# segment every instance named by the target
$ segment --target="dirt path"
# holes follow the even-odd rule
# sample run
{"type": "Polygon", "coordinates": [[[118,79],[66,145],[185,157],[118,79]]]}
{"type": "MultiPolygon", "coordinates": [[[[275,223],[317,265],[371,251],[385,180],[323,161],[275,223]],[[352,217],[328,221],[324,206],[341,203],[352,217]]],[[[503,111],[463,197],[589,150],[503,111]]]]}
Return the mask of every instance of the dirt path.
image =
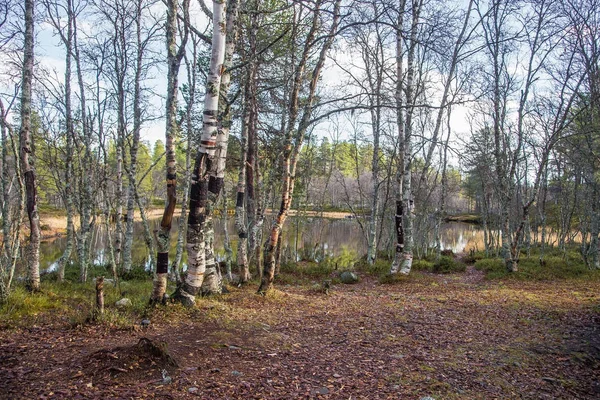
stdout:
{"type": "Polygon", "coordinates": [[[266,298],[253,295],[255,288],[236,290],[220,299],[203,300],[198,309],[188,314],[175,308],[176,313],[155,315],[147,330],[117,331],[93,326],[78,330],[55,326],[0,332],[0,398],[62,398],[259,399],[325,398],[332,399],[419,399],[428,395],[436,399],[547,398],[570,398],[591,399],[600,397],[600,348],[599,283],[573,282],[533,283],[486,283],[477,271],[470,269],[466,274],[421,277],[396,285],[382,285],[366,277],[357,285],[336,285],[328,296],[306,288],[284,286],[283,291],[266,298]],[[171,366],[157,354],[135,347],[141,337],[168,344],[167,351],[178,362],[178,367],[171,366]]]}

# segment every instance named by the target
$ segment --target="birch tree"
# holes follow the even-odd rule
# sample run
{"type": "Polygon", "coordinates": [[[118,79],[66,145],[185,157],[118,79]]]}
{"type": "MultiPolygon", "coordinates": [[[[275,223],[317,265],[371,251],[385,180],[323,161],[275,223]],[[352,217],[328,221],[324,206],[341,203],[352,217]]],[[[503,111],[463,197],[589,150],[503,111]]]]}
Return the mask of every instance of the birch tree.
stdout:
{"type": "Polygon", "coordinates": [[[177,199],[176,187],[177,181],[177,168],[175,154],[175,140],[178,129],[176,117],[177,111],[178,79],[178,72],[183,58],[188,37],[189,9],[189,0],[182,2],[185,23],[184,34],[177,48],[177,30],[178,0],[170,0],[168,4],[167,17],[167,61],[168,65],[166,117],[166,172],[167,198],[157,237],[157,265],[153,291],[151,297],[151,302],[162,302],[165,296],[169,263],[170,232],[177,199]]]}
{"type": "MultiPolygon", "coordinates": [[[[201,291],[207,266],[205,237],[207,225],[206,220],[206,213],[210,212],[209,197],[209,177],[214,162],[217,149],[218,125],[218,110],[221,85],[221,76],[225,57],[226,33],[226,8],[224,2],[213,2],[213,31],[211,56],[207,81],[207,87],[204,101],[203,126],[199,149],[196,156],[191,181],[187,237],[188,269],[186,279],[178,288],[174,297],[187,306],[193,306],[195,302],[195,296],[201,291]]],[[[217,182],[213,180],[211,190],[217,190],[217,182]]]]}
{"type": "Polygon", "coordinates": [[[423,1],[419,0],[412,1],[407,60],[407,73],[405,79],[403,69],[403,56],[402,31],[406,2],[401,0],[398,12],[398,23],[396,45],[396,99],[398,135],[398,161],[396,207],[395,218],[396,242],[395,256],[390,271],[393,275],[399,271],[403,274],[410,273],[413,258],[412,249],[413,244],[412,227],[412,198],[411,185],[412,175],[411,171],[412,147],[412,135],[415,94],[415,61],[417,46],[417,36],[420,14],[423,1]]]}
{"type": "Polygon", "coordinates": [[[24,9],[24,18],[25,24],[23,52],[23,58],[21,92],[21,109],[20,113],[21,123],[19,138],[20,138],[20,158],[21,168],[24,178],[26,198],[26,207],[30,229],[27,263],[27,277],[28,287],[32,292],[40,289],[39,251],[40,239],[40,228],[36,189],[36,178],[34,164],[33,140],[31,123],[32,103],[32,91],[34,60],[34,0],[25,0],[24,9]]]}
{"type": "Polygon", "coordinates": [[[310,126],[313,111],[316,104],[317,85],[327,54],[333,43],[341,19],[340,6],[341,2],[337,0],[332,4],[334,10],[326,11],[327,3],[319,0],[310,12],[310,24],[294,74],[289,100],[289,108],[286,115],[287,121],[284,135],[283,156],[281,206],[270,230],[270,234],[264,246],[263,273],[258,293],[264,294],[272,288],[276,266],[276,250],[285,221],[292,203],[298,158],[305,138],[306,133],[310,126]],[[332,19],[328,30],[323,36],[319,38],[319,30],[324,14],[332,13],[332,19]],[[309,55],[318,50],[318,57],[314,64],[309,81],[304,81],[305,72],[309,65],[309,55]],[[299,102],[300,94],[303,89],[308,91],[302,107],[299,102]],[[303,87],[308,82],[308,88],[303,87]]]}

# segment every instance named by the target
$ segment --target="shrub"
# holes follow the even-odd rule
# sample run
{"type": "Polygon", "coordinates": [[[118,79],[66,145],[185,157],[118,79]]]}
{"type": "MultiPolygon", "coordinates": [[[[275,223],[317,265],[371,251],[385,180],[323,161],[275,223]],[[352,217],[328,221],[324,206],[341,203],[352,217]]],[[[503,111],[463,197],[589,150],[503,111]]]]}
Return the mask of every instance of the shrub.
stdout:
{"type": "Polygon", "coordinates": [[[447,256],[441,256],[437,262],[433,266],[432,271],[436,273],[448,273],[463,272],[466,270],[466,266],[462,262],[458,261],[451,257],[447,256]]]}
{"type": "Polygon", "coordinates": [[[463,257],[462,261],[467,264],[473,264],[479,260],[481,260],[485,258],[485,253],[483,252],[476,252],[472,249],[468,254],[463,257]]]}
{"type": "Polygon", "coordinates": [[[441,250],[440,254],[443,256],[451,257],[454,258],[455,256],[454,252],[450,249],[443,249],[445,250],[441,250]]]}
{"type": "Polygon", "coordinates": [[[127,281],[134,280],[146,280],[152,276],[152,271],[147,271],[143,265],[137,265],[132,267],[129,271],[121,271],[118,276],[123,280],[127,281]]]}
{"type": "Polygon", "coordinates": [[[420,271],[432,272],[434,267],[434,263],[423,259],[413,260],[412,268],[413,270],[420,271]]]}

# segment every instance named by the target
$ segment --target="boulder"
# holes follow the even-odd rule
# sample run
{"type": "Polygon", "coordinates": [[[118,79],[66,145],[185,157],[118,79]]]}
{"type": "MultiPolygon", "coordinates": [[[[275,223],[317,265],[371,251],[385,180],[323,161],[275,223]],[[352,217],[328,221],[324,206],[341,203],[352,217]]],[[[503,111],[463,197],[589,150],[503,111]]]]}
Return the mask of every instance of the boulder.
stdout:
{"type": "Polygon", "coordinates": [[[116,302],[115,305],[119,308],[124,308],[131,307],[132,305],[132,303],[130,299],[126,298],[122,298],[122,299],[116,302]]]}
{"type": "Polygon", "coordinates": [[[357,274],[351,271],[345,271],[340,274],[340,279],[342,283],[347,284],[352,284],[357,283],[359,279],[357,274]]]}

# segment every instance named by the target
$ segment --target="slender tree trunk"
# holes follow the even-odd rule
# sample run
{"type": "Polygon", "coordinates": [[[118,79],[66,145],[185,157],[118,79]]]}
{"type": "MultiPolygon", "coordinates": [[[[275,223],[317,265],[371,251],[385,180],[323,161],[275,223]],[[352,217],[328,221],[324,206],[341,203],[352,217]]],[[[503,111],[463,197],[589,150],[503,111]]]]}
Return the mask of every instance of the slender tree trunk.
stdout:
{"type": "Polygon", "coordinates": [[[20,229],[24,216],[26,192],[22,176],[21,165],[19,159],[20,154],[16,144],[15,135],[12,129],[6,120],[6,111],[0,99],[0,125],[2,137],[2,175],[3,205],[2,209],[3,235],[3,253],[0,257],[1,264],[0,265],[0,305],[8,299],[17,261],[19,257],[21,245],[20,233],[20,229]],[[14,159],[14,176],[17,183],[19,196],[14,217],[11,217],[10,198],[10,191],[8,183],[10,179],[10,174],[8,170],[8,152],[10,146],[14,159]]]}
{"type": "MultiPolygon", "coordinates": [[[[412,7],[412,18],[407,61],[407,68],[406,89],[405,87],[407,111],[405,122],[403,146],[403,166],[402,170],[401,201],[402,220],[403,240],[401,262],[393,262],[391,272],[396,273],[400,268],[400,273],[405,274],[409,274],[412,266],[413,254],[413,243],[412,190],[411,191],[412,177],[411,169],[412,161],[412,120],[414,112],[415,78],[415,62],[417,42],[417,35],[420,11],[422,6],[422,0],[418,1],[414,1],[412,7]]],[[[399,247],[397,245],[397,257],[399,247]]]]}
{"type": "Polygon", "coordinates": [[[316,88],[327,54],[333,42],[340,18],[340,0],[336,0],[334,8],[332,24],[319,53],[319,57],[312,72],[301,120],[296,127],[299,110],[298,104],[303,77],[309,54],[313,50],[313,41],[317,33],[321,12],[320,8],[321,2],[317,1],[310,30],[307,35],[306,42],[301,59],[295,73],[293,90],[291,94],[285,145],[284,152],[282,182],[282,193],[280,210],[274,220],[269,236],[264,247],[263,273],[258,291],[262,295],[272,288],[276,266],[276,248],[292,202],[295,181],[296,167],[301,149],[313,110],[316,88]]]}
{"type": "MultiPolygon", "coordinates": [[[[212,50],[204,105],[203,120],[203,128],[199,151],[196,157],[191,179],[190,201],[187,236],[188,270],[185,281],[178,289],[175,295],[184,305],[191,306],[195,305],[195,297],[202,288],[206,271],[206,237],[208,205],[209,176],[214,160],[217,147],[219,94],[221,86],[221,76],[225,55],[226,32],[215,27],[225,27],[225,3],[213,2],[213,25],[212,50]]],[[[217,190],[217,186],[209,189],[217,190]]],[[[213,181],[215,186],[217,181],[213,181]]]]}
{"type": "Polygon", "coordinates": [[[58,261],[58,265],[57,269],[59,282],[64,281],[65,267],[70,259],[73,250],[74,232],[73,182],[73,154],[74,148],[73,144],[74,134],[71,101],[71,79],[72,71],[71,67],[72,61],[73,20],[74,16],[72,6],[72,0],[67,0],[67,35],[64,41],[66,46],[65,73],[65,114],[66,134],[65,162],[64,181],[64,202],[67,215],[66,238],[66,244],[64,252],[58,261]]]}
{"type": "Polygon", "coordinates": [[[228,0],[226,14],[225,51],[220,82],[217,121],[218,126],[215,153],[209,169],[208,186],[208,201],[206,209],[206,217],[205,246],[206,256],[205,261],[206,265],[202,291],[203,295],[217,294],[221,293],[222,281],[219,266],[214,257],[214,223],[212,217],[212,212],[217,206],[220,195],[224,185],[224,181],[228,141],[231,123],[231,113],[229,101],[227,97],[231,80],[231,74],[229,70],[231,66],[235,47],[237,32],[237,10],[239,0],[228,0]]]}
{"type": "Polygon", "coordinates": [[[447,136],[442,151],[442,164],[441,191],[439,209],[436,218],[436,259],[440,259],[442,247],[441,246],[441,225],[446,215],[447,182],[447,156],[448,148],[451,132],[450,118],[451,116],[451,107],[449,106],[447,110],[447,136]]]}
{"type": "Polygon", "coordinates": [[[80,212],[80,231],[78,236],[77,247],[80,266],[80,281],[84,283],[87,279],[88,267],[90,263],[91,232],[93,228],[93,222],[96,218],[92,214],[93,210],[92,195],[93,169],[89,169],[92,164],[92,134],[87,112],[85,86],[83,75],[83,71],[78,43],[77,32],[77,21],[74,17],[72,21],[73,25],[73,45],[79,91],[81,120],[82,140],[84,147],[83,153],[83,158],[80,162],[80,194],[79,198],[80,212]]]}
{"type": "Polygon", "coordinates": [[[235,225],[238,237],[237,256],[237,266],[239,273],[239,284],[247,283],[250,277],[247,252],[248,238],[248,226],[246,223],[245,207],[244,206],[246,182],[246,166],[248,159],[248,128],[250,117],[248,103],[250,95],[249,86],[252,79],[249,72],[245,88],[245,94],[246,106],[244,110],[244,119],[241,132],[241,157],[240,168],[238,178],[236,200],[235,225]]]}
{"type": "MultiPolygon", "coordinates": [[[[138,196],[137,191],[136,175],[137,171],[137,155],[139,147],[142,118],[142,100],[141,81],[142,75],[144,50],[141,36],[142,14],[141,2],[137,3],[135,20],[136,30],[136,58],[134,82],[133,113],[133,133],[131,142],[129,166],[127,172],[129,182],[128,193],[125,238],[123,249],[123,270],[130,270],[132,266],[132,249],[134,230],[134,213],[136,200],[138,196]]],[[[143,214],[143,206],[139,201],[138,204],[143,214]]]]}
{"type": "Polygon", "coordinates": [[[25,26],[22,75],[21,98],[20,157],[21,168],[24,175],[26,194],[26,205],[30,226],[30,237],[28,249],[28,257],[27,280],[28,288],[32,291],[37,291],[40,287],[39,254],[40,238],[40,228],[37,204],[36,179],[32,157],[34,157],[33,148],[33,138],[31,124],[31,109],[34,60],[34,0],[25,0],[24,8],[25,12],[25,26]]]}
{"type": "Polygon", "coordinates": [[[227,280],[231,283],[233,279],[232,272],[232,265],[233,251],[231,247],[228,224],[228,206],[227,197],[226,194],[223,198],[223,209],[222,220],[224,232],[225,263],[227,280]]]}
{"type": "Polygon", "coordinates": [[[403,224],[404,206],[402,198],[403,186],[402,176],[404,175],[405,161],[405,122],[403,94],[403,62],[402,29],[403,29],[406,0],[400,0],[397,20],[396,43],[396,84],[395,91],[396,113],[396,122],[398,133],[397,141],[398,169],[396,175],[396,193],[394,222],[396,239],[395,254],[390,270],[390,273],[394,274],[398,272],[402,263],[405,243],[404,238],[404,228],[403,224]]]}
{"type": "Polygon", "coordinates": [[[166,122],[166,174],[167,196],[165,207],[157,237],[157,264],[153,291],[151,297],[151,303],[157,303],[165,300],[169,262],[170,234],[173,216],[177,200],[176,196],[177,172],[175,145],[175,140],[178,129],[176,118],[177,112],[178,74],[181,62],[183,58],[188,35],[189,11],[189,0],[183,0],[184,24],[184,35],[177,49],[177,28],[178,0],[168,0],[167,21],[166,27],[167,33],[167,60],[168,66],[167,87],[166,122]]]}

